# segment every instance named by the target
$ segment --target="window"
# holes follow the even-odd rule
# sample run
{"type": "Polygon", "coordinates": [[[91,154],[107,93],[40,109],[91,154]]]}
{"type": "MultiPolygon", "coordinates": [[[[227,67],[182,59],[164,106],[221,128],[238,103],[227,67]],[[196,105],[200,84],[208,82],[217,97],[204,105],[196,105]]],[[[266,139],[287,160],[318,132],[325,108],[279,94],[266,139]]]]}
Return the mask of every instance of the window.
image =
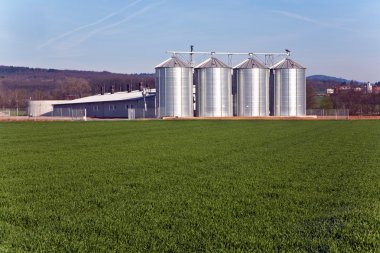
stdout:
{"type": "Polygon", "coordinates": [[[112,111],[116,110],[116,105],[109,105],[109,110],[112,111]]]}
{"type": "Polygon", "coordinates": [[[93,107],[93,111],[99,111],[99,106],[98,105],[94,105],[93,107]]]}

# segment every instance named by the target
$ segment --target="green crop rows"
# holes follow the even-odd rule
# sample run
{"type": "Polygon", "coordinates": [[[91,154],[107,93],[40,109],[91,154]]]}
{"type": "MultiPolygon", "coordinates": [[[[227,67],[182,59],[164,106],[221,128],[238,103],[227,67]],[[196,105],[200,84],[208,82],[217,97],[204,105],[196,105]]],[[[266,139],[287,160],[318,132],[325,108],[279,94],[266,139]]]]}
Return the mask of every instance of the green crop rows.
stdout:
{"type": "Polygon", "coordinates": [[[323,252],[378,251],[380,247],[380,121],[140,121],[124,122],[58,122],[0,123],[0,252],[114,252],[156,252],[284,251],[323,252]]]}

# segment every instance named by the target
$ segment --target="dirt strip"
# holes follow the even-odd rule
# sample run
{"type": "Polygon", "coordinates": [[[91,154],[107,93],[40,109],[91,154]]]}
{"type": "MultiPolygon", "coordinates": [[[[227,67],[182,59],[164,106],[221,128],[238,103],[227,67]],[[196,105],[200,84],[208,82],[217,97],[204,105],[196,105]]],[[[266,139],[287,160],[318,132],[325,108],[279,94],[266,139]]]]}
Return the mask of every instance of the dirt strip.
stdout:
{"type": "MultiPolygon", "coordinates": [[[[163,120],[380,120],[380,116],[351,116],[347,117],[325,116],[326,117],[309,116],[299,117],[272,116],[268,117],[182,117],[164,117],[163,120]]],[[[75,119],[68,117],[42,117],[13,116],[9,117],[0,117],[0,122],[43,122],[66,121],[83,121],[83,119],[75,119]]],[[[86,121],[114,121],[129,120],[124,118],[87,118],[86,121]]],[[[158,120],[155,118],[150,119],[137,119],[140,120],[158,120]]]]}
{"type": "Polygon", "coordinates": [[[167,120],[380,120],[380,116],[348,116],[350,117],[344,116],[322,116],[324,117],[314,116],[291,117],[285,116],[270,116],[268,117],[192,117],[187,118],[171,117],[166,117],[162,119],[167,120]]]}
{"type": "Polygon", "coordinates": [[[0,122],[24,122],[29,121],[33,122],[34,121],[38,122],[45,121],[79,121],[78,119],[74,119],[65,117],[37,117],[19,116],[11,116],[9,117],[0,117],[0,122]]]}

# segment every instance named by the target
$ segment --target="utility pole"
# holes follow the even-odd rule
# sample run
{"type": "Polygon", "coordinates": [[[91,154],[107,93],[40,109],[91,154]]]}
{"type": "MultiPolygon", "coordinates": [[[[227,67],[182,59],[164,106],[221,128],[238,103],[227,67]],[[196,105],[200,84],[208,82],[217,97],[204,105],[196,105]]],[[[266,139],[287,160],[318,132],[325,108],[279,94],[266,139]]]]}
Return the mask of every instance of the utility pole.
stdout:
{"type": "Polygon", "coordinates": [[[190,47],[190,53],[191,51],[190,56],[190,64],[193,68],[193,55],[194,47],[192,44],[190,47]]]}

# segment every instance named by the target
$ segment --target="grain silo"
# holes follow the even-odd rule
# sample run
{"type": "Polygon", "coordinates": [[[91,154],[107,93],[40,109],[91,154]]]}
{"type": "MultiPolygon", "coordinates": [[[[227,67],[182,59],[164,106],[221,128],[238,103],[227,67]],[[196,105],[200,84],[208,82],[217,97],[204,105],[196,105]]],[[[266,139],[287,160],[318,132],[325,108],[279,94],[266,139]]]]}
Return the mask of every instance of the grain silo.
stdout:
{"type": "Polygon", "coordinates": [[[155,82],[156,88],[156,104],[158,117],[193,117],[193,70],[191,66],[175,56],[174,56],[156,66],[156,78],[155,82]]]}
{"type": "Polygon", "coordinates": [[[212,57],[195,67],[196,95],[196,115],[202,117],[226,117],[233,116],[232,107],[232,82],[231,67],[216,58],[212,57]]]}
{"type": "Polygon", "coordinates": [[[287,58],[272,66],[273,78],[273,116],[306,116],[306,83],[305,70],[306,68],[297,63],[290,59],[287,58]]]}
{"type": "Polygon", "coordinates": [[[236,116],[269,116],[269,68],[264,65],[264,64],[253,58],[249,58],[241,63],[235,67],[233,71],[234,75],[234,93],[236,93],[235,100],[236,98],[236,116]]]}

